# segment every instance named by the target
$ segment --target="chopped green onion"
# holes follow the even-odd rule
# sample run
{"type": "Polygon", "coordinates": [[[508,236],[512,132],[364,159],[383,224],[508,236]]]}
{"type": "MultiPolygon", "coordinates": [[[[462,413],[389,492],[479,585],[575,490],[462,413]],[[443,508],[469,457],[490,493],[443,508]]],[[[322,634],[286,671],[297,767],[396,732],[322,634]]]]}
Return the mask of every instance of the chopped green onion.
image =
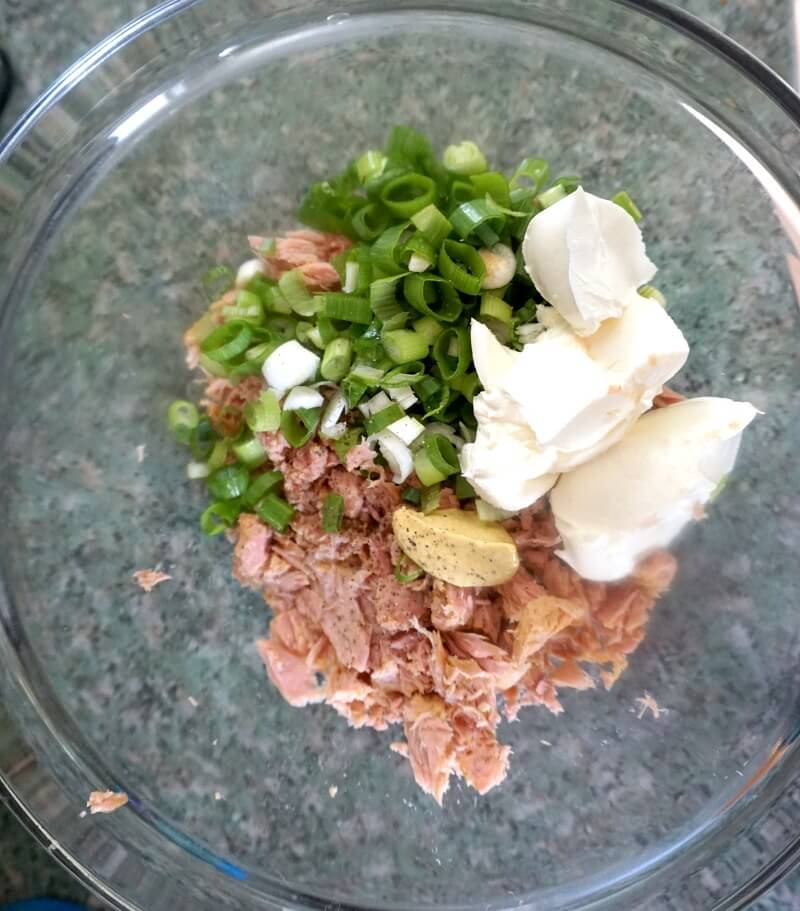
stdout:
{"type": "Polygon", "coordinates": [[[437,433],[426,436],[424,448],[434,469],[447,477],[459,471],[460,467],[457,452],[452,442],[443,434],[437,433]]]}
{"type": "MultiPolygon", "coordinates": [[[[436,250],[428,239],[418,232],[409,238],[406,244],[404,255],[409,254],[409,265],[413,257],[423,260],[430,265],[436,263],[437,257],[436,250]]],[[[423,270],[416,270],[410,269],[410,271],[425,271],[423,270]]]]}
{"type": "Polygon", "coordinates": [[[356,160],[354,165],[356,174],[360,182],[364,184],[369,180],[380,176],[383,172],[386,166],[388,159],[380,150],[369,150],[364,153],[356,160]]]}
{"type": "Polygon", "coordinates": [[[382,340],[387,354],[394,364],[404,364],[425,358],[428,354],[428,344],[426,340],[415,332],[407,329],[397,329],[383,333],[382,340]]]}
{"type": "Polygon", "coordinates": [[[611,201],[615,203],[622,208],[638,223],[643,217],[641,212],[629,195],[626,191],[620,191],[611,198],[611,201]]]}
{"type": "Polygon", "coordinates": [[[459,475],[456,480],[454,486],[455,495],[460,499],[470,499],[475,498],[476,494],[474,489],[472,486],[463,476],[459,475]]]}
{"type": "Polygon", "coordinates": [[[228,456],[229,446],[229,442],[222,440],[218,440],[214,445],[207,460],[208,467],[212,472],[220,468],[225,465],[228,456]]]}
{"type": "Polygon", "coordinates": [[[210,269],[202,278],[202,285],[209,300],[213,302],[217,300],[225,293],[234,287],[235,277],[232,271],[227,266],[219,265],[210,269]]]}
{"type": "Polygon", "coordinates": [[[264,390],[256,401],[248,402],[244,409],[244,417],[248,427],[255,432],[272,432],[280,428],[281,411],[277,396],[272,390],[264,390]]]}
{"type": "Polygon", "coordinates": [[[364,364],[355,364],[350,372],[351,377],[364,383],[366,387],[378,385],[386,373],[381,369],[364,364]]]}
{"type": "Polygon", "coordinates": [[[444,385],[438,380],[431,376],[426,376],[423,380],[416,384],[415,389],[420,398],[428,410],[424,417],[427,418],[436,416],[440,414],[448,404],[450,395],[449,387],[444,385]]]}
{"type": "Polygon", "coordinates": [[[501,298],[493,294],[485,293],[481,297],[480,312],[480,316],[496,320],[505,324],[510,324],[513,317],[513,308],[501,298]]]}
{"type": "Polygon", "coordinates": [[[191,431],[189,441],[189,445],[194,459],[199,460],[204,460],[208,458],[213,448],[216,438],[213,428],[209,419],[205,416],[200,419],[195,427],[191,431]]]}
{"type": "Polygon", "coordinates": [[[475,198],[475,189],[471,182],[466,180],[458,180],[453,182],[450,189],[450,199],[452,203],[459,204],[475,198]]]}
{"type": "Polygon", "coordinates": [[[355,213],[352,220],[353,227],[357,235],[364,241],[373,241],[385,231],[390,222],[390,216],[383,207],[376,203],[368,203],[355,213]]]}
{"type": "Polygon", "coordinates": [[[709,497],[709,500],[712,504],[716,502],[727,487],[730,477],[729,473],[722,476],[712,491],[709,497]]]}
{"type": "Polygon", "coordinates": [[[554,181],[554,185],[562,186],[566,194],[570,194],[576,190],[581,184],[581,178],[578,176],[574,176],[561,176],[554,181]]]}
{"type": "Polygon", "coordinates": [[[440,487],[438,483],[431,486],[424,487],[421,492],[421,499],[420,506],[423,513],[428,514],[439,508],[440,498],[440,487]]]}
{"type": "Polygon", "coordinates": [[[323,378],[334,382],[339,382],[348,374],[353,357],[353,345],[347,338],[336,338],[326,346],[321,363],[320,373],[323,378]]]}
{"type": "Polygon", "coordinates": [[[468,177],[486,171],[488,167],[487,160],[479,148],[474,142],[467,140],[457,144],[450,145],[444,150],[443,161],[445,168],[452,173],[468,177]]]}
{"type": "Polygon", "coordinates": [[[214,471],[208,478],[208,491],[214,499],[227,501],[241,496],[246,490],[249,483],[249,473],[246,467],[242,465],[229,465],[214,471]]]}
{"type": "Polygon", "coordinates": [[[233,451],[239,461],[247,467],[251,469],[258,467],[266,462],[268,457],[265,449],[257,437],[247,437],[233,445],[233,451]]]}
{"type": "Polygon", "coordinates": [[[400,261],[402,257],[402,253],[408,238],[409,222],[403,222],[386,229],[373,244],[371,250],[371,257],[374,264],[385,273],[391,275],[402,271],[400,261]]]}
{"type": "Polygon", "coordinates": [[[401,499],[405,502],[411,503],[413,505],[420,505],[421,501],[421,492],[418,488],[412,487],[406,487],[401,494],[401,499]]]}
{"type": "Polygon", "coordinates": [[[194,480],[206,478],[210,474],[210,470],[205,462],[199,461],[190,461],[186,467],[186,472],[187,476],[190,480],[194,480]]]}
{"type": "Polygon", "coordinates": [[[305,344],[309,339],[310,332],[315,328],[313,324],[305,321],[298,321],[296,328],[296,338],[300,343],[305,344]]]}
{"type": "Polygon", "coordinates": [[[414,322],[413,327],[414,331],[427,340],[428,344],[432,344],[444,328],[437,320],[429,316],[424,316],[414,322]]]}
{"type": "Polygon", "coordinates": [[[365,298],[340,292],[328,292],[318,296],[323,303],[323,314],[332,319],[368,325],[371,321],[373,316],[369,301],[365,298]]]}
{"type": "Polygon", "coordinates": [[[291,305],[282,292],[278,285],[273,285],[266,290],[263,299],[265,309],[270,313],[288,315],[292,313],[292,309],[291,305]]]}
{"type": "Polygon", "coordinates": [[[481,385],[478,375],[474,372],[470,372],[453,378],[450,381],[452,388],[458,392],[470,402],[471,402],[481,385]]]}
{"type": "Polygon", "coordinates": [[[318,311],[318,304],[306,286],[302,274],[299,269],[294,269],[284,273],[278,281],[278,286],[283,296],[290,306],[293,312],[304,317],[311,317],[318,311]]]}
{"type": "Polygon", "coordinates": [[[335,179],[314,184],[309,188],[300,204],[297,214],[298,220],[302,223],[321,231],[352,235],[352,216],[354,211],[363,204],[363,198],[354,194],[346,182],[335,179]]]}
{"type": "Polygon", "coordinates": [[[515,514],[513,513],[496,507],[480,498],[476,498],[475,504],[477,513],[480,520],[486,522],[503,522],[515,514]]]}
{"type": "Polygon", "coordinates": [[[383,323],[383,333],[399,329],[404,329],[411,315],[408,311],[402,310],[387,318],[383,323]]]}
{"type": "Polygon", "coordinates": [[[253,337],[253,329],[247,322],[236,320],[224,324],[207,336],[201,344],[201,350],[210,360],[224,364],[229,362],[244,352],[249,346],[253,337]]]}
{"type": "Polygon", "coordinates": [[[439,253],[438,264],[440,275],[458,290],[468,295],[476,295],[480,292],[482,279],[486,271],[486,267],[483,259],[475,248],[467,244],[458,242],[454,240],[444,240],[439,253]]]}
{"type": "Polygon", "coordinates": [[[295,509],[285,500],[274,493],[267,493],[255,506],[256,513],[263,521],[271,526],[280,533],[284,533],[295,514],[295,509]]]}
{"type": "Polygon", "coordinates": [[[368,387],[366,383],[351,374],[350,376],[344,378],[341,383],[341,391],[345,397],[348,409],[352,409],[356,407],[366,393],[368,387]]]}
{"type": "Polygon", "coordinates": [[[469,331],[466,326],[447,327],[439,336],[433,345],[432,354],[444,382],[450,382],[464,375],[471,362],[471,349],[469,331]]]}
{"type": "Polygon", "coordinates": [[[381,199],[384,206],[397,217],[408,218],[421,210],[434,201],[436,194],[436,186],[432,178],[416,173],[410,173],[395,178],[384,186],[381,193],[381,199]]]}
{"type": "Polygon", "coordinates": [[[649,284],[643,286],[638,289],[638,295],[656,300],[662,307],[667,308],[667,300],[660,290],[654,286],[649,284]]]}
{"type": "Polygon", "coordinates": [[[223,315],[226,320],[238,319],[247,321],[258,325],[263,321],[264,315],[264,311],[262,302],[259,296],[251,292],[244,290],[237,292],[235,305],[223,307],[223,315]]]}
{"type": "Polygon", "coordinates": [[[564,198],[567,194],[564,188],[560,185],[556,184],[547,190],[541,193],[536,197],[536,201],[543,209],[551,206],[564,198]]]}
{"type": "Polygon", "coordinates": [[[514,173],[509,184],[510,190],[521,189],[526,189],[534,196],[540,192],[549,174],[549,165],[546,160],[533,158],[525,158],[517,168],[514,173]]]}
{"type": "Polygon", "coordinates": [[[431,204],[411,216],[411,222],[421,232],[434,248],[438,248],[452,231],[452,224],[435,205],[431,204]]]}
{"type": "Polygon", "coordinates": [[[371,309],[377,318],[384,322],[403,310],[402,305],[397,302],[396,295],[397,286],[407,273],[402,273],[373,281],[369,289],[369,297],[371,309]]]}
{"type": "Polygon", "coordinates": [[[241,510],[241,505],[237,500],[225,501],[211,503],[202,514],[200,520],[200,526],[202,531],[209,536],[217,535],[234,526],[238,520],[241,510]]]}
{"type": "Polygon", "coordinates": [[[276,315],[268,317],[267,324],[268,329],[272,332],[279,343],[291,340],[295,338],[298,321],[292,317],[287,315],[276,315]]]}
{"type": "Polygon", "coordinates": [[[451,284],[439,276],[427,274],[412,274],[406,276],[403,285],[404,295],[409,304],[422,314],[446,322],[454,322],[461,314],[463,307],[463,302],[451,284]]]}
{"type": "Polygon", "coordinates": [[[191,441],[193,432],[200,422],[200,416],[197,407],[191,402],[184,400],[175,400],[170,404],[167,414],[168,423],[170,428],[180,442],[188,445],[191,441]]]}
{"type": "Polygon", "coordinates": [[[410,386],[422,380],[425,376],[425,364],[421,361],[414,361],[394,368],[384,375],[380,383],[382,388],[389,389],[406,386],[410,386]]]}
{"type": "Polygon", "coordinates": [[[331,492],[325,498],[323,502],[321,523],[323,531],[330,533],[339,531],[341,527],[344,510],[344,500],[342,496],[335,492],[331,492]]]}
{"type": "Polygon", "coordinates": [[[510,207],[509,183],[506,177],[502,173],[494,171],[488,171],[484,173],[472,176],[471,181],[475,191],[474,196],[479,197],[489,196],[492,200],[502,211],[510,207]]]}
{"type": "Polygon", "coordinates": [[[252,508],[267,494],[276,490],[283,483],[284,477],[281,471],[275,470],[271,470],[261,473],[253,478],[249,486],[242,499],[244,506],[248,508],[252,508]]]}
{"type": "Polygon", "coordinates": [[[394,575],[397,581],[403,584],[408,584],[415,581],[424,575],[424,571],[403,554],[399,563],[394,568],[394,575]],[[402,568],[407,563],[411,568],[407,571],[402,568]]]}
{"type": "Polygon", "coordinates": [[[302,408],[294,411],[284,411],[281,417],[281,430],[288,443],[294,448],[302,447],[312,439],[317,429],[322,408],[302,408]]]}
{"type": "Polygon", "coordinates": [[[455,209],[451,215],[450,219],[457,234],[465,240],[475,236],[483,245],[491,247],[499,242],[499,236],[502,232],[505,225],[505,216],[498,210],[496,206],[485,199],[473,199],[463,203],[455,209]]]}
{"type": "Polygon", "coordinates": [[[368,435],[372,435],[380,432],[396,421],[404,417],[404,411],[398,404],[393,403],[371,416],[365,423],[365,429],[368,435]]]}
{"type": "Polygon", "coordinates": [[[343,436],[334,442],[334,448],[339,459],[343,463],[345,462],[347,453],[357,445],[358,445],[361,439],[361,432],[359,428],[350,428],[345,432],[343,436]]]}

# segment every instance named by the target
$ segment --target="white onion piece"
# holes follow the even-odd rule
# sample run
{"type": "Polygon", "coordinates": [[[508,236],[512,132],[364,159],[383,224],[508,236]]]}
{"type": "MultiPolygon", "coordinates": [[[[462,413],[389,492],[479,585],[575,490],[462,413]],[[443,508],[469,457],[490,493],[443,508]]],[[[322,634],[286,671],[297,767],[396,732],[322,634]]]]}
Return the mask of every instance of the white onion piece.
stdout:
{"type": "Polygon", "coordinates": [[[291,411],[302,409],[310,409],[321,407],[324,403],[324,399],[320,392],[311,387],[305,386],[297,386],[290,391],[286,397],[283,406],[284,410],[291,411]]]}

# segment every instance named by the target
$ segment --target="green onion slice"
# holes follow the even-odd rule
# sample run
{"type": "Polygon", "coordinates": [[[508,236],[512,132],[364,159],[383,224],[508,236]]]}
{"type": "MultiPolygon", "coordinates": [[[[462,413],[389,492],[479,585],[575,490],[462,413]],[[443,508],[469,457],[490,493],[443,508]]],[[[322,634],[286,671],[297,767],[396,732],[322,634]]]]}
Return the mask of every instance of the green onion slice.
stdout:
{"type": "Polygon", "coordinates": [[[418,566],[411,561],[403,554],[399,563],[394,568],[394,575],[397,581],[403,584],[408,584],[418,579],[424,575],[424,571],[418,566]],[[408,565],[408,569],[403,568],[408,565]]]}
{"type": "Polygon", "coordinates": [[[249,346],[253,338],[253,329],[249,323],[239,320],[232,320],[218,328],[205,338],[200,347],[202,352],[213,361],[225,364],[242,354],[249,346]]]}
{"type": "Polygon", "coordinates": [[[344,510],[344,500],[342,496],[335,492],[330,492],[323,501],[321,523],[323,531],[330,533],[339,531],[341,527],[344,510]]]}
{"type": "Polygon", "coordinates": [[[473,141],[467,140],[457,144],[450,145],[444,150],[443,161],[445,168],[452,173],[467,177],[486,171],[488,166],[487,161],[480,149],[473,141]]]}
{"type": "Polygon", "coordinates": [[[447,327],[439,336],[433,345],[432,354],[435,362],[439,369],[442,379],[446,382],[451,382],[465,374],[471,362],[471,349],[469,331],[466,326],[447,327]]]}
{"type": "Polygon", "coordinates": [[[382,338],[385,351],[393,363],[400,365],[418,361],[424,358],[428,355],[429,346],[426,340],[415,332],[407,329],[396,329],[383,333],[382,338]]]}
{"type": "Polygon", "coordinates": [[[322,377],[333,382],[339,382],[348,374],[353,358],[353,345],[347,338],[334,338],[326,347],[322,359],[320,371],[322,377]]]}
{"type": "Polygon", "coordinates": [[[255,512],[263,521],[271,526],[280,533],[284,533],[295,514],[294,508],[285,500],[274,493],[267,493],[255,506],[255,512]]]}
{"type": "Polygon", "coordinates": [[[439,253],[438,263],[440,275],[452,284],[457,290],[469,295],[476,295],[480,293],[481,283],[486,271],[485,263],[476,249],[468,244],[458,242],[454,240],[444,240],[439,253]]]}
{"type": "Polygon", "coordinates": [[[331,319],[367,325],[371,322],[373,316],[369,301],[366,298],[340,292],[328,292],[318,296],[323,304],[323,314],[331,319]]]}
{"type": "Polygon", "coordinates": [[[411,386],[420,381],[426,376],[424,363],[421,361],[413,361],[394,368],[386,373],[380,381],[379,385],[383,388],[395,388],[405,386],[411,386]]]}
{"type": "Polygon", "coordinates": [[[525,158],[516,169],[509,184],[510,190],[523,189],[528,191],[534,196],[540,193],[549,175],[549,165],[546,160],[535,158],[525,158]]]}
{"type": "Polygon", "coordinates": [[[495,204],[485,199],[472,199],[461,204],[451,214],[450,219],[457,234],[465,240],[475,236],[484,246],[492,246],[498,242],[505,225],[505,217],[495,204]]]}
{"type": "Polygon", "coordinates": [[[377,433],[385,429],[396,421],[404,417],[405,413],[398,403],[392,403],[367,419],[365,423],[365,431],[370,436],[377,433]]]}
{"type": "Polygon", "coordinates": [[[200,528],[207,536],[214,536],[222,533],[235,525],[241,512],[241,504],[235,500],[220,501],[210,504],[202,514],[200,518],[200,528]]]}
{"type": "Polygon", "coordinates": [[[278,399],[273,390],[264,390],[256,401],[248,402],[244,409],[244,418],[249,428],[255,432],[274,432],[280,427],[281,411],[278,399]]]}
{"type": "Polygon", "coordinates": [[[443,213],[434,204],[430,204],[411,216],[411,222],[424,236],[434,248],[438,248],[453,230],[453,226],[443,213]]]}
{"type": "Polygon", "coordinates": [[[352,219],[353,230],[364,241],[371,242],[381,235],[390,224],[391,217],[382,206],[376,203],[368,203],[356,212],[352,219]]]}
{"type": "Polygon", "coordinates": [[[409,222],[406,221],[386,229],[377,239],[371,247],[371,258],[374,265],[385,273],[391,275],[402,271],[401,262],[403,251],[409,235],[409,222]]]}
{"type": "Polygon", "coordinates": [[[234,453],[239,461],[248,468],[252,469],[260,466],[266,462],[268,458],[267,453],[263,446],[257,437],[251,436],[243,439],[235,443],[232,448],[234,453]]]}
{"type": "Polygon", "coordinates": [[[403,285],[404,296],[410,305],[425,316],[429,316],[444,322],[454,322],[461,314],[464,304],[453,286],[442,277],[425,273],[419,274],[412,273],[405,277],[403,285]]]}
{"type": "Polygon", "coordinates": [[[317,311],[318,305],[313,295],[308,291],[301,272],[297,268],[284,273],[278,281],[278,286],[283,296],[290,306],[293,312],[303,317],[312,317],[317,311]]]}
{"type": "Polygon", "coordinates": [[[244,506],[248,508],[253,508],[259,500],[269,493],[277,490],[283,482],[284,477],[281,471],[275,470],[269,470],[255,476],[252,480],[242,499],[244,506]]]}
{"type": "Polygon", "coordinates": [[[406,487],[401,494],[401,499],[405,502],[411,503],[413,505],[420,505],[421,501],[421,491],[415,487],[406,487]]]}
{"type": "Polygon", "coordinates": [[[223,467],[210,474],[207,480],[209,492],[214,499],[226,501],[240,497],[247,489],[249,482],[249,472],[245,466],[236,464],[223,467]]]}
{"type": "Polygon", "coordinates": [[[494,171],[488,171],[484,173],[472,176],[470,181],[475,191],[473,195],[477,197],[489,196],[494,203],[501,209],[510,207],[510,197],[508,180],[502,173],[494,171]]]}
{"type": "Polygon", "coordinates": [[[385,185],[381,192],[381,200],[384,206],[397,217],[409,218],[433,202],[436,196],[436,184],[431,178],[421,174],[412,172],[395,178],[385,185]]]}
{"type": "Polygon", "coordinates": [[[175,400],[170,404],[167,414],[168,423],[170,428],[180,442],[188,445],[191,441],[193,432],[200,422],[200,416],[197,407],[191,402],[184,400],[175,400]]]}
{"type": "Polygon", "coordinates": [[[310,409],[298,409],[294,411],[284,411],[281,417],[281,430],[288,443],[294,448],[300,448],[312,439],[316,431],[320,418],[321,408],[312,408],[310,409]]]}
{"type": "Polygon", "coordinates": [[[611,198],[611,201],[618,205],[622,208],[638,223],[643,217],[641,212],[632,199],[626,191],[620,191],[611,198]]]}

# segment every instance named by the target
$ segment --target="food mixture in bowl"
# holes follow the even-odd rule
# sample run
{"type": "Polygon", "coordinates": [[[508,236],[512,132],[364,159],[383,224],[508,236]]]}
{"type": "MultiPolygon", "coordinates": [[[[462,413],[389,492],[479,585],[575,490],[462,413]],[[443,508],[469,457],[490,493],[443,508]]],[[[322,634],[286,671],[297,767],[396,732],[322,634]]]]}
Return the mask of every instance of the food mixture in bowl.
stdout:
{"type": "Polygon", "coordinates": [[[325,701],[357,727],[402,726],[404,736],[391,749],[407,757],[418,784],[440,803],[454,773],[483,795],[506,776],[511,751],[496,738],[501,715],[512,721],[526,704],[560,713],[559,688],[612,687],[643,637],[649,613],[676,573],[675,560],[665,548],[719,493],[735,461],[742,431],[757,413],[751,405],[720,398],[685,399],[665,385],[684,365],[690,349],[656,288],[639,227],[640,212],[624,191],[606,200],[586,192],[576,176],[550,180],[547,162],[526,158],[510,178],[492,169],[475,143],[450,145],[439,160],[424,137],[406,127],[396,127],[383,150],[368,150],[341,173],[309,189],[297,213],[305,227],[276,238],[249,237],[253,256],[234,273],[217,266],[203,280],[212,305],[185,335],[189,366],[204,371],[205,391],[199,407],[181,400],[170,408],[170,424],[192,453],[188,477],[205,480],[212,502],[200,518],[207,535],[226,533],[234,542],[234,573],[241,583],[262,592],[273,613],[268,637],[256,643],[272,683],[294,707],[325,701]]]}

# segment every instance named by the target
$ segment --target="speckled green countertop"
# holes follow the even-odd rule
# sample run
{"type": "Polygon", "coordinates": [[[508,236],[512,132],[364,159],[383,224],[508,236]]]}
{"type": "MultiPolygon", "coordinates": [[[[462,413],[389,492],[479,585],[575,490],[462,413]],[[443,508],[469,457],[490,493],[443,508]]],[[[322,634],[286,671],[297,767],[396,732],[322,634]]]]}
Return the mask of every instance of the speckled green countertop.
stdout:
{"type": "MultiPolygon", "coordinates": [[[[144,0],[73,0],[68,4],[58,4],[44,0],[4,0],[0,5],[0,38],[14,65],[18,81],[8,109],[0,120],[0,129],[6,129],[14,117],[65,67],[95,42],[126,20],[144,11],[150,4],[144,0]]],[[[790,21],[791,4],[786,0],[683,0],[681,5],[727,33],[763,58],[788,79],[794,79],[790,21]]],[[[14,821],[5,808],[0,805],[0,902],[47,894],[63,898],[86,899],[85,892],[57,867],[14,821]]],[[[800,874],[795,874],[756,905],[757,911],[782,911],[800,907],[800,874]]]]}

